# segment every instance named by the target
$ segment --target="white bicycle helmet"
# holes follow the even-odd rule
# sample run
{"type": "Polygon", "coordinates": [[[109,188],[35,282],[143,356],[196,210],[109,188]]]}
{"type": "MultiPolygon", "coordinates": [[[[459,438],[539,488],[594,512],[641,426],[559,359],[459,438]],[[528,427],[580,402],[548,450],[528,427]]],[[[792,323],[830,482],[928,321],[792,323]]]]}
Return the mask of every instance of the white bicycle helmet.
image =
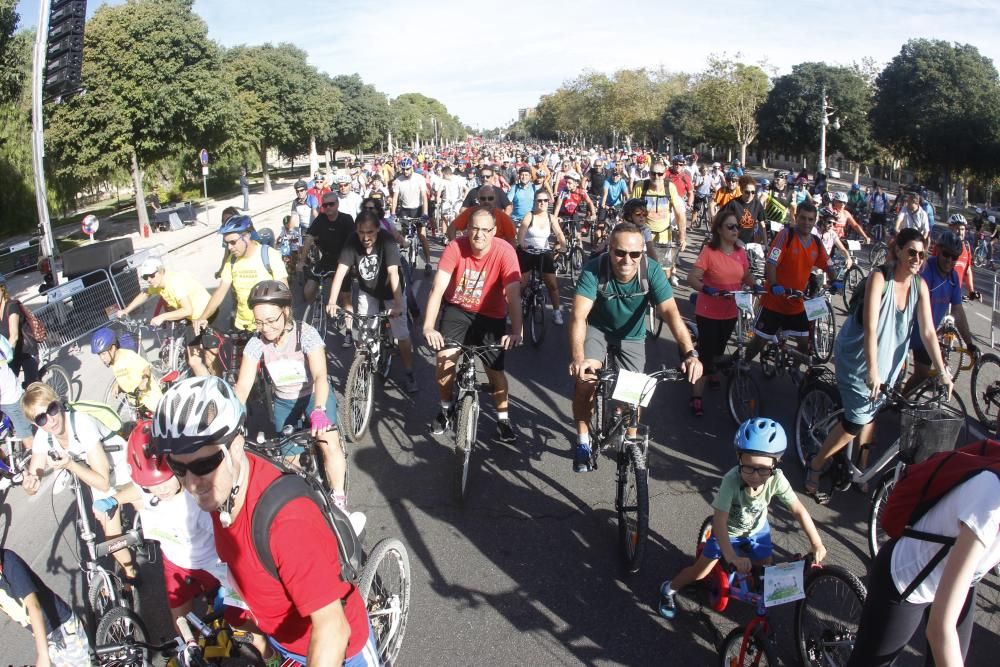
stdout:
{"type": "Polygon", "coordinates": [[[220,378],[212,376],[187,378],[175,384],[166,391],[153,417],[152,444],[151,448],[155,454],[189,454],[204,446],[212,444],[228,445],[241,430],[246,416],[245,408],[230,385],[220,378]]]}
{"type": "Polygon", "coordinates": [[[960,225],[967,226],[967,221],[963,214],[958,213],[954,213],[949,218],[949,225],[960,225]]]}
{"type": "Polygon", "coordinates": [[[844,203],[847,203],[848,197],[845,192],[836,192],[831,195],[831,200],[844,203]]]}

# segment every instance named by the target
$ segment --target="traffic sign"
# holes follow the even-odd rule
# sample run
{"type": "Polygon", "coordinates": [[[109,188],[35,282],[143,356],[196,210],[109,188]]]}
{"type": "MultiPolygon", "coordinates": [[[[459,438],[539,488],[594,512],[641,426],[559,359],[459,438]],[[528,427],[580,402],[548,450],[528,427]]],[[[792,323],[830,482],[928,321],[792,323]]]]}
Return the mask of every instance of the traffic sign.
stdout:
{"type": "Polygon", "coordinates": [[[99,230],[99,220],[95,215],[91,214],[84,217],[81,221],[81,231],[88,235],[93,235],[99,230]]]}
{"type": "Polygon", "coordinates": [[[200,161],[203,166],[207,166],[209,162],[209,158],[208,154],[207,149],[201,149],[199,155],[200,161]]]}

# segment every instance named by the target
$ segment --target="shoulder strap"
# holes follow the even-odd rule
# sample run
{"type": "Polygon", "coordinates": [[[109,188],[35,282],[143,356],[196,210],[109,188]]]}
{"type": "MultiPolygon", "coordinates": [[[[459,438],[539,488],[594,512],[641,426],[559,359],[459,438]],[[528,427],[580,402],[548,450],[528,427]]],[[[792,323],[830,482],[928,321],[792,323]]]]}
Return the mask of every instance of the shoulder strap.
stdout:
{"type": "Polygon", "coordinates": [[[647,178],[643,180],[642,188],[640,198],[645,199],[649,189],[650,185],[650,179],[647,178]]]}
{"type": "Polygon", "coordinates": [[[606,296],[605,292],[607,284],[609,280],[610,272],[610,261],[608,251],[604,251],[599,255],[598,272],[598,287],[597,291],[599,296],[602,295],[606,296]]]}
{"type": "Polygon", "coordinates": [[[268,251],[268,245],[261,243],[261,249],[262,263],[272,279],[274,278],[274,274],[271,268],[270,258],[268,251]]]}

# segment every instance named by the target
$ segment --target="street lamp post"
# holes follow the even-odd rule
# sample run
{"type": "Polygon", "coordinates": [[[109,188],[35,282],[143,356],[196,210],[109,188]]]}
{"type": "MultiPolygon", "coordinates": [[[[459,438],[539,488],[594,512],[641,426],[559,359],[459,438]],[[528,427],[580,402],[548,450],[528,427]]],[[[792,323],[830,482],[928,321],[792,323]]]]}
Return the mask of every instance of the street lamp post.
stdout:
{"type": "Polygon", "coordinates": [[[827,168],[826,155],[826,138],[827,126],[830,125],[835,130],[840,130],[840,123],[838,118],[834,117],[832,124],[830,118],[837,112],[833,107],[829,106],[825,86],[822,90],[821,105],[822,103],[821,114],[820,141],[818,164],[818,171],[825,174],[827,168]]]}

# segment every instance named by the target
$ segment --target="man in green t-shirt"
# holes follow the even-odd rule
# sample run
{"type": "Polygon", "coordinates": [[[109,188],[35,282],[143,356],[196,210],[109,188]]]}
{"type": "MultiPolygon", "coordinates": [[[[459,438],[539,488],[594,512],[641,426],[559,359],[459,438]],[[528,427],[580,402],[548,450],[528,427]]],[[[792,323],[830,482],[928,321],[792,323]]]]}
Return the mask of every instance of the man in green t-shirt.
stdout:
{"type": "Polygon", "coordinates": [[[607,252],[592,260],[584,266],[576,287],[570,330],[571,361],[568,372],[576,379],[573,408],[578,437],[574,458],[574,471],[589,472],[591,452],[588,424],[592,413],[597,370],[601,368],[607,355],[613,354],[620,368],[642,373],[645,366],[645,319],[650,303],[654,304],[660,316],[670,329],[679,345],[683,368],[692,384],[702,375],[702,366],[673,298],[673,291],[660,265],[646,260],[642,230],[632,222],[618,224],[612,232],[607,252]],[[645,277],[639,273],[644,267],[645,277]]]}

